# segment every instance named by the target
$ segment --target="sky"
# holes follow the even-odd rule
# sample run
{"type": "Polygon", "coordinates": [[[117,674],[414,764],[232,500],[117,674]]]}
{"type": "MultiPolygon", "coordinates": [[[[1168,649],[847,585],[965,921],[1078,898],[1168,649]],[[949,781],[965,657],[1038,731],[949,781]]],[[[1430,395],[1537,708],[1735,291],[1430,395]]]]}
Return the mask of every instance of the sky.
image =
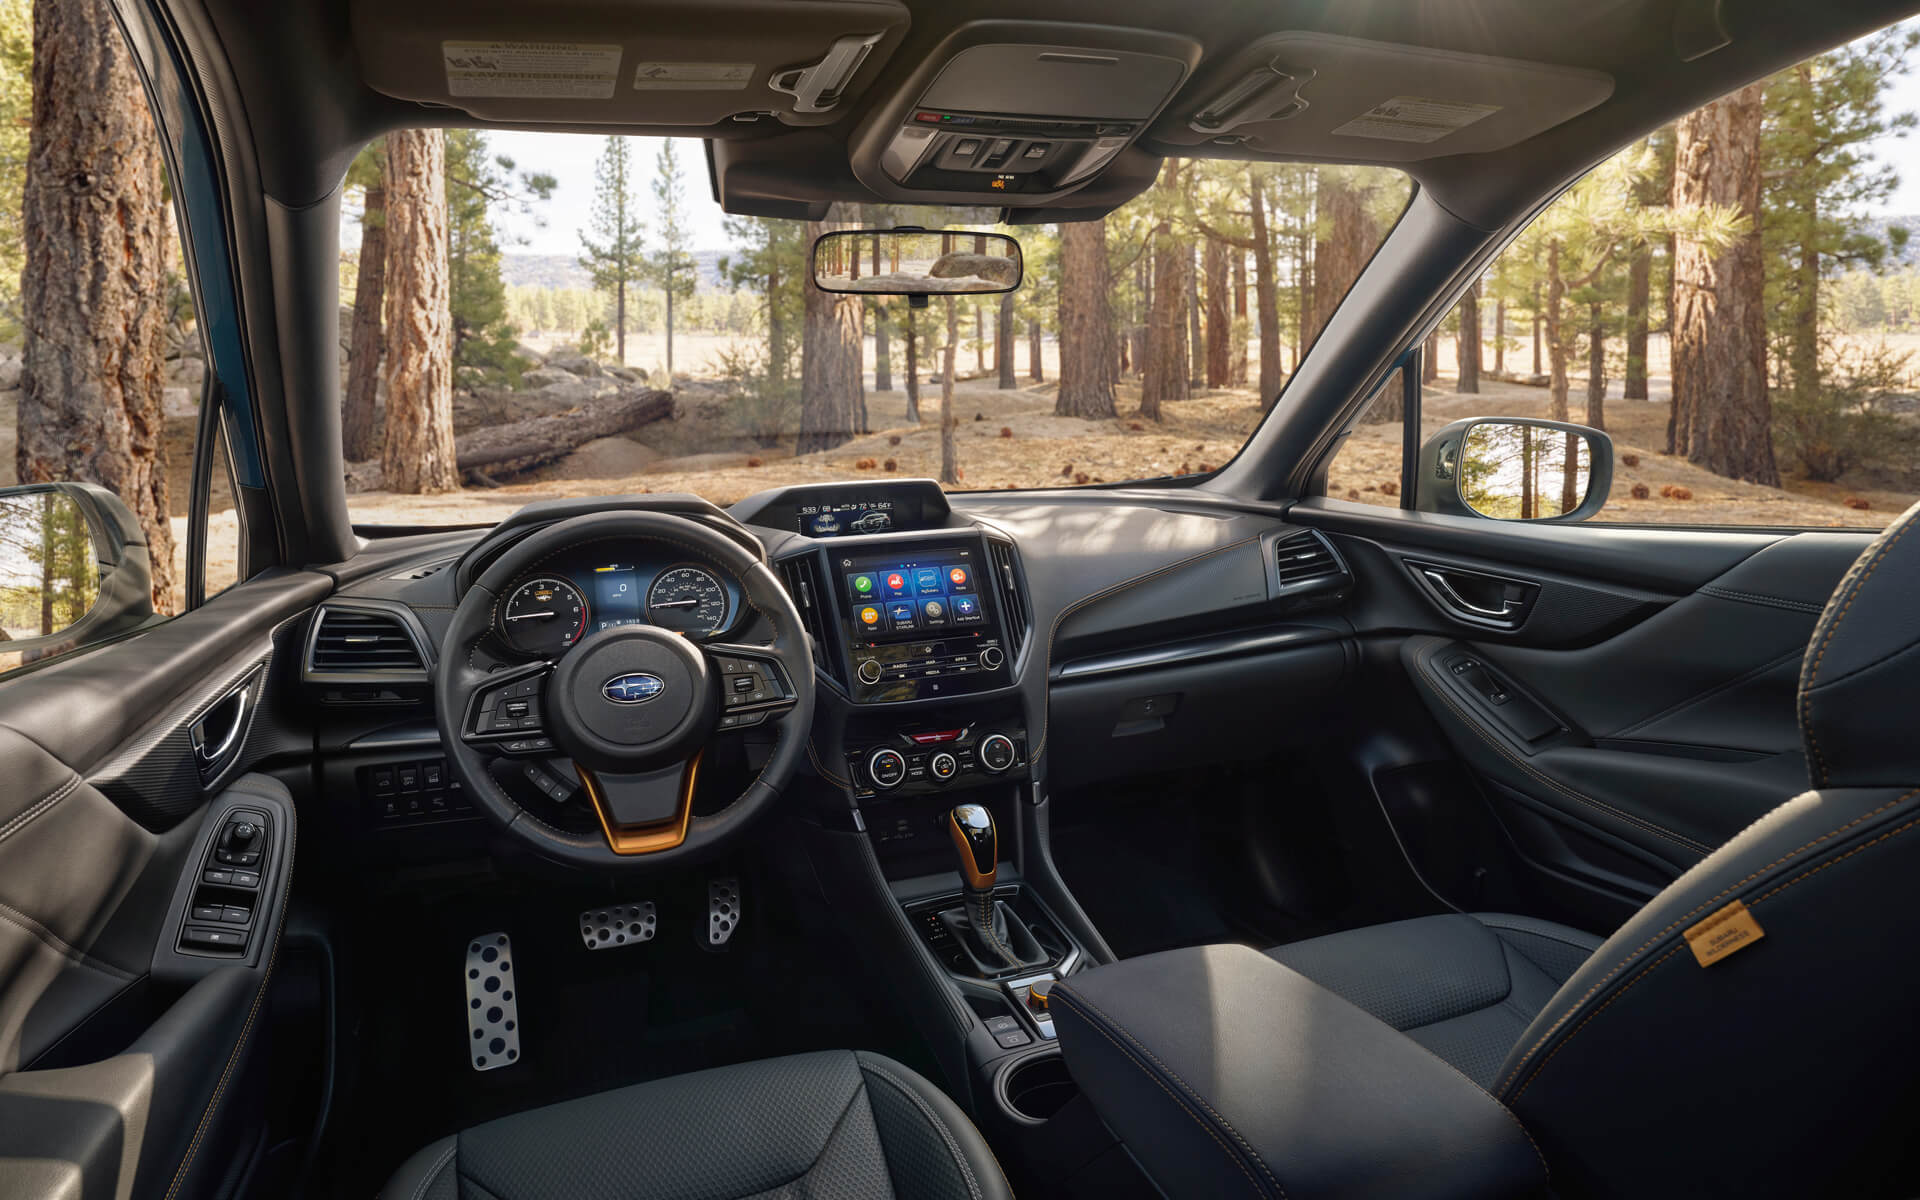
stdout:
{"type": "MultiPolygon", "coordinates": [[[[559,182],[550,200],[536,206],[533,214],[505,214],[500,220],[507,253],[575,256],[580,252],[579,231],[589,225],[594,189],[594,165],[605,139],[594,135],[494,131],[489,137],[493,152],[513,158],[519,170],[550,172],[559,182]]],[[[723,249],[728,245],[720,209],[711,196],[703,144],[692,138],[681,140],[679,157],[685,183],[694,248],[702,250],[723,249]]],[[[1895,166],[1900,180],[1897,190],[1869,216],[1920,215],[1920,130],[1905,137],[1884,139],[1873,148],[1877,160],[1895,166]]],[[[1887,114],[1920,113],[1920,63],[1892,83],[1886,97],[1887,114]]],[[[636,137],[636,159],[649,188],[654,175],[653,166],[663,139],[636,137]]]]}

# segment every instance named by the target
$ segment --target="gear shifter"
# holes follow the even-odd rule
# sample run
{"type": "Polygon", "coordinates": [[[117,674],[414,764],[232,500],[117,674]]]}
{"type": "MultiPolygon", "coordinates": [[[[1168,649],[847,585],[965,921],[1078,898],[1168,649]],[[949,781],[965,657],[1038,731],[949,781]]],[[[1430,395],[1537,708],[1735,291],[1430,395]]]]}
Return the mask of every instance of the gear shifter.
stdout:
{"type": "Polygon", "coordinates": [[[993,898],[997,869],[997,838],[993,817],[982,804],[961,804],[948,813],[948,827],[959,857],[959,872],[965,890],[965,939],[976,958],[994,968],[1026,966],[1026,960],[1012,949],[1005,907],[993,898]]]}

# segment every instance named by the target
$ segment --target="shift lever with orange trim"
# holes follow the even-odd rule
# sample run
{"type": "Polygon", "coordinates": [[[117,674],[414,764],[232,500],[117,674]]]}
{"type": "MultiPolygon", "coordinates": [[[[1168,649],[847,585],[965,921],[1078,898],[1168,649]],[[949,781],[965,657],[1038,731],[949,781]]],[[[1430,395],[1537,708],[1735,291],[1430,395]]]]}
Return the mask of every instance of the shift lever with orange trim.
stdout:
{"type": "Polygon", "coordinates": [[[971,803],[957,806],[948,813],[947,825],[959,857],[959,873],[964,884],[968,925],[977,954],[988,963],[999,962],[1011,967],[1022,966],[1023,960],[1009,947],[1006,920],[993,894],[997,873],[997,838],[993,818],[985,806],[971,803]]]}

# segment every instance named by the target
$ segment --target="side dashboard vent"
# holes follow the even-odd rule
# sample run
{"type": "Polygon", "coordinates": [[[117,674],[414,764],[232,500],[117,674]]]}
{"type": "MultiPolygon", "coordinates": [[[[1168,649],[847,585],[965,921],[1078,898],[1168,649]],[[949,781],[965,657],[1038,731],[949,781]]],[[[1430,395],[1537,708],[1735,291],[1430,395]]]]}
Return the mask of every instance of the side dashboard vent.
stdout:
{"type": "Polygon", "coordinates": [[[829,609],[829,595],[823,584],[817,556],[812,551],[781,560],[776,564],[781,580],[800,615],[813,644],[815,664],[820,672],[843,683],[834,662],[833,615],[829,609]]]}
{"type": "Polygon", "coordinates": [[[991,562],[995,592],[1006,620],[1009,640],[1009,659],[1017,661],[1031,626],[1031,614],[1025,602],[1018,575],[1013,547],[1010,543],[989,537],[986,542],[991,562]]]}
{"type": "Polygon", "coordinates": [[[371,607],[324,604],[317,610],[307,649],[305,668],[308,675],[328,677],[355,676],[390,678],[397,682],[426,679],[426,662],[416,633],[399,613],[371,607]]]}
{"type": "Polygon", "coordinates": [[[1347,569],[1325,538],[1316,531],[1308,530],[1279,539],[1273,546],[1278,587],[1283,591],[1317,580],[1336,580],[1343,583],[1350,578],[1347,569]]]}

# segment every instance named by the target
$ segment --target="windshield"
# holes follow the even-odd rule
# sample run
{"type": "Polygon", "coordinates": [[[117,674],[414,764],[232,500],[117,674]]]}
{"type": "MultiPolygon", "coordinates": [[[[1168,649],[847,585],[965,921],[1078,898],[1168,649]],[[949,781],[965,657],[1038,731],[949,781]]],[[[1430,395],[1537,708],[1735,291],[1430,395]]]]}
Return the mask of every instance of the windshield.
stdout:
{"type": "MultiPolygon", "coordinates": [[[[996,227],[993,210],[839,204],[820,222],[724,216],[709,194],[702,143],[693,140],[420,130],[393,134],[370,145],[353,165],[341,222],[342,405],[350,512],[358,525],[438,525],[491,522],[530,500],[634,492],[691,492],[724,506],[765,488],[807,482],[931,476],[952,491],[1085,485],[1212,472],[1237,453],[1408,200],[1406,176],[1376,168],[1168,160],[1153,188],[1102,221],[1053,226],[996,227]],[[1002,295],[937,295],[918,309],[906,297],[824,293],[810,284],[808,248],[823,232],[905,225],[953,233],[943,250],[980,254],[1002,233],[1019,239],[1025,280],[1002,295]]],[[[858,272],[864,242],[881,259],[878,240],[839,242],[834,270],[858,272]]]]}

